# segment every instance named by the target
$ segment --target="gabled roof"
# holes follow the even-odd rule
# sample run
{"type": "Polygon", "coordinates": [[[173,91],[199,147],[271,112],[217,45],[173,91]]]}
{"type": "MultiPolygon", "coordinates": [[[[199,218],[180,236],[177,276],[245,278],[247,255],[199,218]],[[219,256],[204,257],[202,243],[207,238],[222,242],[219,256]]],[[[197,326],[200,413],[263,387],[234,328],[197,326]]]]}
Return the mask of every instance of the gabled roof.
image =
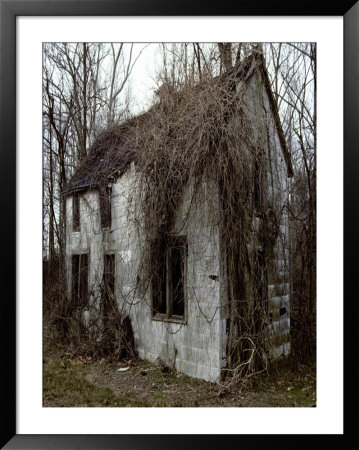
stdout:
{"type": "Polygon", "coordinates": [[[287,167],[288,177],[292,177],[294,174],[290,153],[287,145],[280,119],[277,102],[276,101],[271,87],[268,73],[265,64],[264,58],[261,52],[259,56],[261,62],[260,66],[260,70],[262,75],[264,84],[269,100],[272,112],[280,142],[282,150],[285,160],[287,167]]]}
{"type": "Polygon", "coordinates": [[[264,57],[262,52],[258,51],[249,56],[241,63],[235,66],[223,75],[224,78],[233,79],[237,81],[242,81],[248,84],[254,73],[257,68],[260,72],[268,97],[272,114],[275,124],[284,158],[287,166],[287,171],[288,177],[292,177],[294,173],[289,150],[287,145],[280,118],[277,103],[274,97],[265,63],[264,57]]]}
{"type": "MultiPolygon", "coordinates": [[[[134,144],[135,139],[133,139],[134,133],[138,127],[146,128],[146,120],[152,112],[153,108],[147,112],[130,120],[121,125],[115,126],[101,133],[90,148],[87,155],[82,161],[71,179],[63,190],[63,195],[68,195],[77,191],[85,190],[93,187],[98,188],[108,183],[113,178],[121,175],[127,168],[131,162],[135,161],[137,149],[134,144]]],[[[282,150],[287,166],[287,171],[289,178],[294,174],[289,151],[286,142],[280,119],[277,105],[270,84],[269,78],[262,53],[258,52],[251,55],[230,70],[219,77],[220,81],[232,83],[240,81],[248,83],[258,68],[262,76],[264,85],[268,96],[271,109],[282,150]]]]}

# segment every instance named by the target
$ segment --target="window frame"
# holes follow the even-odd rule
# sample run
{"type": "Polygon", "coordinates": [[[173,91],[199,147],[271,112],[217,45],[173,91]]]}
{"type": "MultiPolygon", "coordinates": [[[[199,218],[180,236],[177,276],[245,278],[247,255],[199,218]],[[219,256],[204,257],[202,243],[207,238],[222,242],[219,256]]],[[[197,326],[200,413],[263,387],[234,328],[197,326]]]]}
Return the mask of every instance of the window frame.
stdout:
{"type": "Polygon", "coordinates": [[[103,270],[102,281],[104,290],[101,296],[101,313],[103,324],[105,328],[109,326],[110,322],[110,316],[106,315],[105,308],[110,307],[110,303],[113,301],[117,305],[116,292],[116,277],[117,273],[116,260],[116,253],[109,251],[103,254],[103,270]],[[113,290],[112,294],[114,299],[109,299],[107,289],[106,280],[105,280],[107,276],[113,277],[113,290]],[[107,264],[106,260],[109,256],[113,258],[113,265],[111,262],[111,268],[113,268],[113,273],[108,271],[107,270],[107,264]]]}
{"type": "MultiPolygon", "coordinates": [[[[166,292],[164,293],[165,297],[166,312],[162,313],[155,310],[155,306],[156,302],[155,293],[153,289],[153,285],[151,285],[151,308],[152,320],[159,321],[163,321],[183,324],[187,324],[188,316],[187,280],[187,270],[188,248],[187,237],[184,235],[171,235],[167,241],[163,259],[159,265],[158,269],[161,270],[165,264],[165,286],[166,292]],[[171,263],[171,248],[182,248],[183,260],[182,282],[183,286],[183,304],[184,311],[183,316],[172,314],[173,306],[173,293],[171,263]]],[[[160,295],[164,295],[162,291],[160,295]]]]}
{"type": "Polygon", "coordinates": [[[90,265],[90,255],[88,251],[84,252],[71,253],[71,301],[74,306],[81,309],[85,310],[89,308],[89,302],[90,292],[89,287],[90,265]],[[81,260],[85,255],[87,259],[86,271],[87,269],[86,280],[86,291],[83,296],[80,291],[81,289],[81,260]],[[77,274],[78,278],[77,282],[78,286],[78,290],[76,300],[74,297],[74,257],[78,257],[78,267],[77,274]]]}
{"type": "Polygon", "coordinates": [[[99,203],[100,211],[101,229],[111,229],[112,227],[112,184],[111,184],[102,189],[99,190],[99,203]]]}
{"type": "Polygon", "coordinates": [[[72,223],[73,231],[76,232],[80,232],[81,230],[81,212],[80,197],[79,193],[74,192],[72,199],[72,223]]]}

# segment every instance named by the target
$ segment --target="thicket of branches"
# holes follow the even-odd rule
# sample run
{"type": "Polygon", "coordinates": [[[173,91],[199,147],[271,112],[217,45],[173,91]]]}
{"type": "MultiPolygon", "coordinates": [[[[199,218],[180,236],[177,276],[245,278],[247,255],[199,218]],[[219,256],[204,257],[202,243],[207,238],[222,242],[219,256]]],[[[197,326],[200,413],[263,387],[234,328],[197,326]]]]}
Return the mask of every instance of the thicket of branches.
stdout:
{"type": "Polygon", "coordinates": [[[271,45],[267,51],[267,58],[272,79],[272,85],[277,98],[287,141],[290,145],[295,173],[290,187],[291,249],[291,330],[292,352],[293,358],[297,363],[312,362],[316,360],[316,150],[317,146],[316,135],[316,117],[317,113],[316,100],[317,89],[316,66],[317,62],[316,45],[312,43],[300,44],[281,44],[271,45]]]}
{"type": "Polygon", "coordinates": [[[116,123],[123,121],[130,116],[131,102],[131,91],[129,81],[134,65],[141,53],[137,50],[134,56],[133,44],[73,43],[44,43],[43,48],[43,191],[44,195],[43,212],[43,256],[51,264],[59,256],[63,265],[64,247],[65,205],[61,195],[62,191],[81,161],[86,155],[89,147],[100,132],[116,123]]]}
{"type": "MultiPolygon", "coordinates": [[[[291,330],[292,352],[297,362],[302,363],[315,360],[316,313],[316,49],[314,44],[212,44],[161,44],[162,66],[158,78],[158,97],[152,114],[147,118],[146,129],[132,137],[145,151],[138,156],[145,234],[148,238],[143,249],[147,267],[153,266],[156,246],[165,244],[166,236],[170,235],[177,206],[189,181],[193,182],[193,207],[201,203],[203,180],[211,180],[220,187],[220,213],[212,219],[221,229],[229,292],[229,314],[228,367],[235,375],[242,376],[261,368],[263,352],[268,348],[266,328],[268,315],[266,304],[268,293],[263,287],[263,273],[269,270],[268,265],[279,230],[280,211],[275,199],[255,204],[254,169],[260,165],[267,139],[266,124],[254,120],[241,89],[236,89],[232,77],[227,77],[224,83],[220,75],[231,69],[253,52],[264,53],[280,113],[287,142],[292,154],[294,173],[289,189],[291,268],[291,330]],[[251,251],[255,214],[260,218],[257,246],[262,252],[251,251]]],[[[119,102],[134,63],[130,50],[124,55],[122,45],[86,44],[47,44],[44,48],[44,76],[43,81],[44,115],[44,241],[45,267],[49,275],[46,290],[58,296],[46,295],[45,311],[50,311],[56,319],[67,316],[63,273],[65,241],[64,229],[65,209],[61,191],[100,130],[122,121],[129,116],[128,101],[121,106],[119,102]],[[113,59],[106,77],[102,72],[105,58],[113,59]],[[54,280],[59,280],[62,289],[54,288],[54,280]]]]}
{"type": "MultiPolygon", "coordinates": [[[[267,263],[272,257],[274,248],[279,232],[282,199],[263,197],[263,201],[256,204],[254,190],[265,191],[267,187],[263,168],[262,181],[258,179],[255,168],[263,166],[263,157],[268,144],[266,118],[253,111],[245,96],[246,86],[244,82],[239,90],[236,79],[240,75],[235,71],[231,74],[215,77],[202,74],[201,85],[179,85],[166,79],[161,89],[159,103],[150,115],[142,132],[136,133],[136,138],[144,152],[140,152],[137,164],[143,198],[141,204],[141,223],[145,236],[144,261],[148,260],[148,280],[156,277],[162,250],[173,233],[174,221],[186,189],[191,183],[191,198],[184,222],[188,221],[196,208],[201,208],[212,199],[210,185],[219,187],[219,207],[212,210],[218,212],[205,218],[220,229],[222,256],[227,271],[222,278],[226,280],[229,300],[225,313],[229,318],[227,350],[228,370],[241,378],[245,375],[261,368],[264,362],[262,358],[268,349],[268,306],[263,284],[267,263]],[[253,235],[258,235],[258,242],[253,242],[253,235]],[[261,255],[256,251],[257,247],[261,249],[261,255]],[[256,215],[260,223],[254,221],[256,215]]],[[[256,48],[257,55],[259,61],[262,53],[256,48]]],[[[253,61],[249,59],[247,71],[253,61]]]]}
{"type": "Polygon", "coordinates": [[[43,180],[43,238],[44,282],[44,312],[63,324],[70,315],[69,304],[66,300],[65,259],[65,200],[62,195],[62,191],[77,168],[86,155],[89,147],[101,131],[128,118],[130,114],[132,96],[129,82],[134,65],[142,51],[131,44],[77,43],[43,43],[43,50],[43,180]]]}

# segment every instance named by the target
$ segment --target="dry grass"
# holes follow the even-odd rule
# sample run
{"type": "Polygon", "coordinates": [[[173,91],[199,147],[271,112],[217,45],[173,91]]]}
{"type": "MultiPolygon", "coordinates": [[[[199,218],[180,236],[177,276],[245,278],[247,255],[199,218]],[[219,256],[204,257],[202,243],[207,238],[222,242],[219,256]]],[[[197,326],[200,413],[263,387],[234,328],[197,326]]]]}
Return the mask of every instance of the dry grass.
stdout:
{"type": "Polygon", "coordinates": [[[43,406],[48,407],[310,407],[315,406],[316,396],[315,373],[309,369],[293,372],[284,363],[271,373],[266,373],[240,384],[225,392],[216,384],[192,378],[176,371],[166,371],[146,361],[125,361],[115,362],[110,358],[95,360],[90,357],[82,357],[70,358],[64,349],[59,348],[50,350],[46,346],[44,355],[43,374],[43,406]],[[117,371],[121,367],[130,367],[126,372],[117,371]]]}

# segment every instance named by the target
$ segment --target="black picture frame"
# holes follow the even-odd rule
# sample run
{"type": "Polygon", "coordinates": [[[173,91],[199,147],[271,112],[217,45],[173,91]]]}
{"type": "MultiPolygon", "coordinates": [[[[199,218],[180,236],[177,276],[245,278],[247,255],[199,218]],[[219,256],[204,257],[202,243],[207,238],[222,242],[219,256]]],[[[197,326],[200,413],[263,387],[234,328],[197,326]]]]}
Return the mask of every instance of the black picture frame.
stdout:
{"type": "Polygon", "coordinates": [[[356,280],[358,237],[359,226],[355,208],[358,204],[356,189],[359,167],[359,158],[357,148],[359,128],[359,3],[355,0],[347,0],[339,2],[313,1],[290,2],[279,0],[247,0],[235,2],[225,0],[220,2],[209,1],[205,2],[181,0],[63,0],[0,0],[0,177],[2,212],[1,228],[2,282],[1,373],[1,399],[2,417],[0,446],[7,449],[68,449],[73,448],[96,449],[162,449],[205,448],[260,446],[283,448],[293,441],[307,448],[315,448],[325,439],[327,448],[350,448],[351,439],[357,419],[355,413],[348,414],[356,397],[349,392],[358,373],[353,344],[358,338],[358,327],[354,326],[356,303],[354,284],[356,280]],[[344,228],[344,266],[345,322],[345,416],[344,435],[140,435],[16,435],[16,182],[16,16],[68,16],[127,16],[131,15],[152,16],[162,15],[221,16],[248,16],[252,15],[269,16],[344,16],[344,228]]]}

